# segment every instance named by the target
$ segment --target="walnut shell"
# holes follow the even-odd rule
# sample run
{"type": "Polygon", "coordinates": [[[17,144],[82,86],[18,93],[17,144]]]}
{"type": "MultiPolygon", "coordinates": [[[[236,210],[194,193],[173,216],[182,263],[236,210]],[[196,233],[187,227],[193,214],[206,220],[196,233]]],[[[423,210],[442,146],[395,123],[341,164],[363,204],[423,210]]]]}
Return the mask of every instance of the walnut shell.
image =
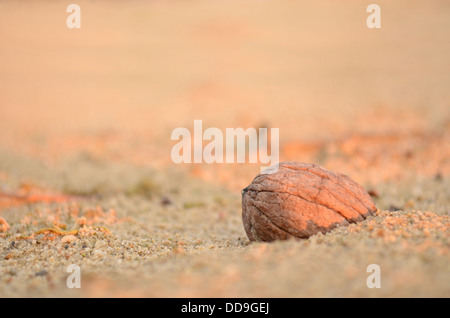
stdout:
{"type": "Polygon", "coordinates": [[[293,162],[285,162],[274,166],[256,176],[252,183],[242,191],[242,215],[245,231],[251,241],[264,241],[283,240],[291,238],[303,239],[320,232],[325,233],[336,227],[364,220],[369,215],[371,215],[377,210],[369,194],[358,184],[345,175],[329,171],[317,165],[293,162]]]}

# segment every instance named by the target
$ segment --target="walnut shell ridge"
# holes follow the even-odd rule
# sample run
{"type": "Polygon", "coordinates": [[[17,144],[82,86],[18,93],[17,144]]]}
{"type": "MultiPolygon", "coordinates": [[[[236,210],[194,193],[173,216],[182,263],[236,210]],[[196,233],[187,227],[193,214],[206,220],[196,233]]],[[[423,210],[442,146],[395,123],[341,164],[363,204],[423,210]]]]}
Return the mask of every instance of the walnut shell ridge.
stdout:
{"type": "Polygon", "coordinates": [[[320,232],[325,233],[339,226],[343,226],[361,221],[375,212],[376,208],[369,194],[359,184],[342,174],[329,171],[318,165],[294,162],[285,162],[274,166],[256,176],[250,185],[242,191],[242,217],[245,230],[250,241],[265,241],[284,240],[292,238],[303,239],[320,232]]]}

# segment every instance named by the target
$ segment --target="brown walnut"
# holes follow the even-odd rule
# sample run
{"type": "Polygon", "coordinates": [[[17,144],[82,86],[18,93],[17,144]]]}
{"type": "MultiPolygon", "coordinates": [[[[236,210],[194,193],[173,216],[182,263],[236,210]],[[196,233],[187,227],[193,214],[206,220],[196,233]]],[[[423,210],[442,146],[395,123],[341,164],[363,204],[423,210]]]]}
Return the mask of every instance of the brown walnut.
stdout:
{"type": "Polygon", "coordinates": [[[291,238],[307,238],[319,232],[325,233],[336,227],[364,220],[369,215],[371,215],[377,210],[369,194],[358,184],[345,175],[327,170],[317,165],[293,162],[285,162],[274,166],[256,176],[252,183],[242,191],[242,215],[245,231],[251,241],[264,241],[283,240],[291,238]]]}

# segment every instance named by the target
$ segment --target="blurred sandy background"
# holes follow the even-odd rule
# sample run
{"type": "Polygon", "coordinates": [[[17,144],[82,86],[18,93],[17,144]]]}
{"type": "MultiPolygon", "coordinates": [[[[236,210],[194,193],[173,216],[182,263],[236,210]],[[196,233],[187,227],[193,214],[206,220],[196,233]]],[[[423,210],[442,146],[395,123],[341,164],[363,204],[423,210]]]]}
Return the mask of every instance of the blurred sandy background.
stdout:
{"type": "MultiPolygon", "coordinates": [[[[272,127],[280,129],[280,159],[319,163],[327,168],[345,173],[374,192],[380,209],[431,210],[437,213],[447,233],[450,194],[447,185],[450,172],[450,3],[446,1],[377,1],[381,8],[381,29],[366,28],[368,1],[278,1],[234,0],[225,1],[77,1],[81,8],[81,29],[69,29],[66,25],[68,1],[0,1],[0,190],[8,194],[31,192],[29,184],[39,192],[73,194],[102,194],[101,199],[90,199],[86,205],[114,207],[120,217],[130,217],[148,227],[136,233],[123,224],[111,226],[116,238],[148,237],[160,219],[133,212],[133,206],[140,205],[139,211],[156,210],[165,190],[176,207],[169,211],[149,212],[170,219],[187,209],[199,210],[197,216],[177,221],[216,224],[201,236],[193,223],[181,229],[168,226],[157,237],[181,233],[187,255],[197,239],[207,240],[213,246],[227,249],[230,240],[246,252],[245,236],[240,223],[239,190],[248,185],[259,170],[259,165],[174,165],[170,159],[172,129],[179,127],[193,128],[193,119],[203,119],[203,127],[272,127]],[[126,194],[127,214],[115,200],[136,183],[146,191],[154,190],[139,178],[141,169],[152,169],[159,195],[129,203],[126,194]],[[215,223],[219,220],[230,218],[225,230],[215,223]]],[[[295,285],[283,290],[283,284],[269,284],[265,293],[250,293],[252,284],[240,279],[248,269],[237,266],[223,270],[240,282],[240,288],[213,289],[212,295],[303,296],[295,285]]],[[[35,210],[35,205],[22,205],[6,200],[0,213],[12,226],[2,240],[6,247],[21,234],[37,230],[41,222],[25,228],[21,218],[35,210]]],[[[24,282],[34,269],[20,269],[20,256],[16,265],[5,259],[11,252],[5,250],[2,255],[4,264],[2,295],[35,295],[24,282]],[[8,274],[7,267],[16,269],[16,276],[8,274]]],[[[448,279],[448,237],[437,231],[437,239],[444,252],[431,255],[431,265],[418,264],[410,273],[418,277],[417,286],[431,279],[428,275],[438,266],[439,280],[448,279]]],[[[204,271],[194,267],[194,273],[180,283],[159,282],[163,287],[160,294],[139,288],[135,295],[203,295],[193,277],[202,277],[204,271]],[[179,294],[169,287],[171,283],[181,287],[179,294]]],[[[325,294],[320,282],[314,293],[303,291],[307,295],[367,295],[365,288],[342,287],[325,294]]],[[[99,290],[91,289],[82,295],[103,295],[112,288],[99,282],[99,290]]],[[[268,252],[283,255],[284,248],[298,248],[291,242],[286,246],[269,245],[268,252]]],[[[380,295],[396,296],[402,280],[380,295]]],[[[111,266],[112,277],[125,270],[115,263],[111,266]]],[[[161,265],[161,272],[180,271],[175,259],[170,270],[161,265]]],[[[265,263],[263,275],[276,270],[265,263]]],[[[46,285],[38,291],[52,294],[52,289],[46,285]]],[[[443,295],[446,287],[442,286],[434,295],[443,295]]],[[[224,276],[206,271],[206,277],[224,276]]],[[[164,239],[153,243],[168,246],[164,239]]],[[[221,263],[213,257],[212,265],[221,263]]]]}

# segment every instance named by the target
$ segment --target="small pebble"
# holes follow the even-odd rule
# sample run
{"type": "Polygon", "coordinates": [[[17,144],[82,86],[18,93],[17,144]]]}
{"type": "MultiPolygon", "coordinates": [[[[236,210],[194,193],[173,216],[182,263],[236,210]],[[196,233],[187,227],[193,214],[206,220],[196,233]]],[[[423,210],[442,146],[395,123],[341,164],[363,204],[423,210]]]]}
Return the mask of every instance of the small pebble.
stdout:
{"type": "Polygon", "coordinates": [[[43,270],[42,270],[38,272],[35,273],[35,276],[44,276],[48,274],[48,273],[45,269],[43,270]]]}
{"type": "Polygon", "coordinates": [[[63,243],[68,243],[73,242],[77,240],[77,237],[73,235],[67,235],[65,236],[61,239],[62,244],[63,243]]]}
{"type": "Polygon", "coordinates": [[[165,196],[161,199],[161,205],[164,206],[171,205],[173,203],[171,199],[165,196]]]}

